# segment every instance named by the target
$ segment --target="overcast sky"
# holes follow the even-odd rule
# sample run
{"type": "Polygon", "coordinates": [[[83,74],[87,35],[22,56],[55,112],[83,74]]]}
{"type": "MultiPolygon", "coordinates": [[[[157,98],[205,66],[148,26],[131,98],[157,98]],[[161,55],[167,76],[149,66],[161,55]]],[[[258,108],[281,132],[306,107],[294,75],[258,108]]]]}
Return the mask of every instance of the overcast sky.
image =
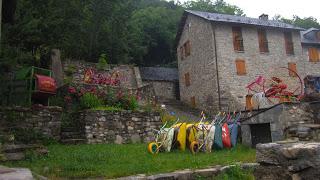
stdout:
{"type": "MultiPolygon", "coordinates": [[[[318,22],[320,22],[320,0],[226,0],[224,1],[228,3],[239,7],[244,10],[244,13],[249,17],[257,18],[257,17],[263,13],[268,14],[270,18],[274,17],[274,15],[279,14],[284,17],[286,18],[290,18],[291,19],[293,15],[297,15],[300,17],[307,17],[311,16],[317,18],[318,22]]],[[[185,0],[180,0],[180,2],[183,2],[187,0],[185,0]]]]}

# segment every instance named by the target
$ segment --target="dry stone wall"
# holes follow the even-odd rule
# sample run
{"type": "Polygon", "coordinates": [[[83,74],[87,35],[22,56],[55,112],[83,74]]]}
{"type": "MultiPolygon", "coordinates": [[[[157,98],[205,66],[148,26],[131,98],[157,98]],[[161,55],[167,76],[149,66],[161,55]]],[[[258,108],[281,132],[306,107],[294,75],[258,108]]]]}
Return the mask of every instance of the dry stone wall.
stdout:
{"type": "Polygon", "coordinates": [[[59,107],[46,107],[40,106],[42,107],[23,108],[25,107],[0,108],[0,135],[5,136],[12,133],[11,130],[14,129],[21,129],[30,131],[39,132],[48,137],[58,140],[60,139],[61,121],[62,109],[59,107]]]}
{"type": "Polygon", "coordinates": [[[104,111],[88,110],[80,113],[80,120],[84,122],[85,126],[85,133],[88,144],[107,143],[118,143],[116,144],[130,143],[149,142],[154,140],[154,133],[153,129],[158,129],[161,127],[162,123],[160,119],[160,114],[155,112],[134,112],[128,111],[114,112],[104,111]]]}

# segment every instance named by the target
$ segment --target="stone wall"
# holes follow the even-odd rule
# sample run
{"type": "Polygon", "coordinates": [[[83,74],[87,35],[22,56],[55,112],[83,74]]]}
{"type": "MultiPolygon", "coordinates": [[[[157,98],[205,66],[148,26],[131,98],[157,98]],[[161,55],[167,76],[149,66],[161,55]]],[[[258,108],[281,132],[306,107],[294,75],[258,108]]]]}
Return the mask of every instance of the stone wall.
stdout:
{"type": "Polygon", "coordinates": [[[208,21],[193,15],[188,15],[179,43],[177,47],[177,51],[179,74],[180,100],[187,104],[192,105],[191,97],[195,97],[195,104],[197,108],[202,109],[208,111],[218,111],[218,94],[216,76],[216,71],[215,56],[213,40],[213,33],[211,25],[208,21]],[[180,48],[189,40],[191,44],[191,51],[190,56],[182,58],[180,52],[180,48]],[[190,74],[190,86],[186,86],[185,80],[185,76],[186,72],[190,74]]]}
{"type": "Polygon", "coordinates": [[[176,83],[178,83],[179,82],[167,81],[143,81],[145,82],[152,85],[154,89],[155,94],[158,98],[173,99],[177,99],[177,95],[176,95],[178,92],[176,83]]]}
{"type": "Polygon", "coordinates": [[[285,51],[284,33],[285,29],[275,28],[265,28],[267,34],[269,53],[259,53],[259,47],[257,29],[262,27],[256,26],[211,22],[190,14],[187,18],[177,49],[179,71],[180,89],[181,100],[190,104],[190,98],[194,96],[196,100],[197,107],[201,109],[205,109],[209,108],[215,111],[219,103],[217,94],[218,90],[216,74],[215,51],[214,45],[216,43],[219,81],[221,100],[221,109],[243,110],[245,106],[245,97],[247,93],[246,85],[253,81],[257,76],[261,75],[269,77],[275,75],[284,79],[286,83],[297,85],[297,79],[288,76],[289,72],[285,69],[274,69],[278,67],[288,67],[288,62],[296,63],[298,73],[302,79],[307,75],[319,75],[320,62],[309,62],[307,55],[301,48],[300,31],[292,31],[292,35],[294,48],[294,55],[287,55],[285,51]],[[244,51],[239,52],[234,50],[232,26],[241,26],[244,45],[244,51]],[[188,39],[191,43],[191,55],[182,60],[180,54],[180,48],[188,39]],[[244,59],[246,67],[246,75],[237,75],[235,59],[244,59]],[[190,72],[191,85],[187,88],[185,84],[184,74],[190,72]]]}
{"type": "Polygon", "coordinates": [[[118,143],[116,144],[128,143],[149,142],[154,140],[154,133],[153,129],[159,129],[162,124],[159,113],[153,112],[134,112],[126,111],[116,112],[100,111],[88,110],[80,113],[80,120],[84,121],[86,138],[88,144],[105,143],[118,143]]]}
{"type": "MultiPolygon", "coordinates": [[[[62,109],[59,107],[44,107],[22,108],[23,107],[6,108],[2,107],[0,110],[0,135],[5,136],[12,134],[11,130],[25,130],[29,132],[34,131],[32,132],[37,132],[41,133],[47,137],[53,138],[59,141],[60,137],[61,121],[62,109]]],[[[15,138],[18,139],[18,137],[15,138]]],[[[20,133],[22,132],[17,132],[20,133]]]]}
{"type": "Polygon", "coordinates": [[[270,143],[268,144],[261,144],[257,145],[256,152],[256,161],[261,165],[257,167],[254,173],[256,179],[263,180],[282,180],[286,179],[299,180],[320,179],[320,143],[287,143],[283,144],[275,143],[270,143]]]}
{"type": "MultiPolygon", "coordinates": [[[[290,137],[299,136],[298,134],[292,135],[293,131],[299,127],[308,126],[314,124],[314,120],[317,115],[318,117],[318,110],[313,108],[316,104],[312,103],[305,102],[303,103],[286,103],[280,104],[272,108],[257,115],[252,116],[252,118],[246,119],[241,122],[241,126],[242,142],[243,144],[251,146],[253,141],[252,140],[252,125],[258,124],[262,124],[266,123],[270,125],[271,137],[272,142],[277,141],[281,141],[285,139],[290,137]]],[[[307,130],[299,128],[299,130],[307,131],[307,130]]],[[[243,116],[250,116],[247,114],[243,114],[243,116]]],[[[310,126],[310,134],[312,128],[310,126]]],[[[313,138],[307,139],[312,140],[313,138]]]]}

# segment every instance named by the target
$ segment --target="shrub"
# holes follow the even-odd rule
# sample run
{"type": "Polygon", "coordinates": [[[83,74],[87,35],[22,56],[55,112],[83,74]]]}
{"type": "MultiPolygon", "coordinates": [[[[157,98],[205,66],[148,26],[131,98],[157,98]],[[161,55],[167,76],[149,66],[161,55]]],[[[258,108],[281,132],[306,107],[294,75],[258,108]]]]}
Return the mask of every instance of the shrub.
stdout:
{"type": "Polygon", "coordinates": [[[84,95],[80,97],[80,106],[85,109],[90,109],[95,108],[101,106],[103,106],[103,101],[96,95],[89,92],[87,92],[83,94],[84,95]]]}
{"type": "Polygon", "coordinates": [[[107,66],[107,59],[106,54],[101,54],[99,58],[98,65],[97,63],[97,68],[100,70],[105,70],[107,66]]]}
{"type": "Polygon", "coordinates": [[[95,110],[100,110],[113,112],[117,112],[123,110],[123,109],[118,107],[112,106],[102,106],[104,107],[99,107],[92,109],[95,110]]]}
{"type": "Polygon", "coordinates": [[[119,96],[118,94],[118,102],[120,107],[126,110],[131,110],[133,111],[138,109],[139,105],[137,100],[134,96],[128,95],[123,95],[119,96]]]}

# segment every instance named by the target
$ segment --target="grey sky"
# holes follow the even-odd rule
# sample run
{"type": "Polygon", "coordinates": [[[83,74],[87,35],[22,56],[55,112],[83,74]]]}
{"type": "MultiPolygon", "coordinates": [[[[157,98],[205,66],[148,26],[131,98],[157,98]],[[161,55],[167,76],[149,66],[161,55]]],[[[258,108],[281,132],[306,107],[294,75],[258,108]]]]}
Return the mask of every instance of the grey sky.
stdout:
{"type": "MultiPolygon", "coordinates": [[[[317,18],[318,22],[320,22],[320,13],[319,9],[320,5],[320,0],[226,0],[224,1],[228,3],[239,7],[244,10],[245,14],[249,17],[257,18],[257,17],[263,13],[268,14],[270,18],[271,17],[275,16],[273,15],[279,14],[284,17],[286,18],[290,18],[291,19],[293,15],[297,15],[300,17],[307,17],[311,16],[317,18]]],[[[180,0],[180,2],[184,2],[188,0],[180,0]]]]}

